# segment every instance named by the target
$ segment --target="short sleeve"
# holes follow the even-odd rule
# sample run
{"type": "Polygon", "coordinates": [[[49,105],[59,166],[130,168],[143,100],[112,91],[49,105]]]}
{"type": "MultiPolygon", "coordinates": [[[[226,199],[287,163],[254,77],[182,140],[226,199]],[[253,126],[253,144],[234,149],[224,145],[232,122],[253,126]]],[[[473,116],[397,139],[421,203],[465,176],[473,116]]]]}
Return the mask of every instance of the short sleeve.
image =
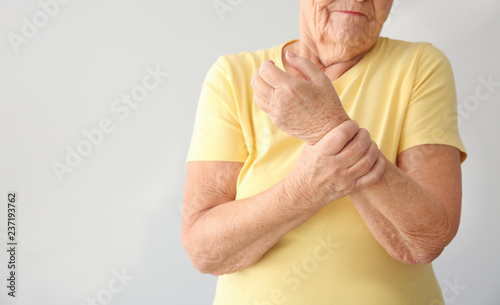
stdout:
{"type": "Polygon", "coordinates": [[[198,104],[193,132],[186,162],[193,161],[225,161],[244,162],[248,155],[241,126],[239,120],[238,109],[234,92],[233,84],[226,69],[224,61],[224,57],[220,57],[212,66],[206,76],[202,88],[198,104]]]}
{"type": "Polygon", "coordinates": [[[458,131],[457,114],[457,103],[456,92],[453,74],[451,66],[447,58],[441,51],[430,44],[425,44],[422,48],[418,68],[415,77],[414,85],[404,121],[398,153],[415,146],[426,144],[441,144],[453,146],[460,150],[461,154],[461,162],[465,160],[467,155],[458,131]]]}

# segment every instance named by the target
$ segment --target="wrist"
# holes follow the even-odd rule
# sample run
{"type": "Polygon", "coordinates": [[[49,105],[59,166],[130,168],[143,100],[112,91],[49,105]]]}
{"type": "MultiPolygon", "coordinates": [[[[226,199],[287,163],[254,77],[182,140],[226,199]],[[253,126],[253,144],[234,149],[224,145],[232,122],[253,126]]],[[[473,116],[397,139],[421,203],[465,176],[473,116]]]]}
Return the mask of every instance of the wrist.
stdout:
{"type": "Polygon", "coordinates": [[[334,117],[329,119],[327,123],[322,127],[320,131],[318,131],[317,135],[309,140],[310,141],[304,141],[309,145],[314,145],[319,142],[322,138],[332,130],[341,124],[351,119],[343,110],[342,113],[337,115],[334,117]]]}
{"type": "Polygon", "coordinates": [[[282,190],[285,195],[287,208],[295,211],[295,213],[299,212],[300,214],[315,213],[324,205],[318,192],[318,188],[312,186],[308,178],[305,173],[301,173],[296,167],[282,180],[282,190]]]}

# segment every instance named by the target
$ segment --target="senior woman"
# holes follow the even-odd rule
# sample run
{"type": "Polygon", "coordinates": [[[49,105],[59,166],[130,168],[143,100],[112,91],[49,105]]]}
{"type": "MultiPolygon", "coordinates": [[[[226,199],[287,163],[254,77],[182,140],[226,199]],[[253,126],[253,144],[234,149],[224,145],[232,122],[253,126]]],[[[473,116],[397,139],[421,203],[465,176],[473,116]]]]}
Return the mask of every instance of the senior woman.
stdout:
{"type": "Polygon", "coordinates": [[[461,163],[467,156],[457,131],[455,88],[451,68],[445,56],[430,44],[405,42],[379,37],[382,26],[388,16],[392,0],[300,0],[300,39],[282,44],[270,49],[220,57],[207,74],[200,98],[191,145],[188,155],[181,241],[198,271],[219,275],[214,305],[273,305],[355,305],[433,305],[444,303],[431,263],[451,241],[458,230],[461,207],[461,163]]]}

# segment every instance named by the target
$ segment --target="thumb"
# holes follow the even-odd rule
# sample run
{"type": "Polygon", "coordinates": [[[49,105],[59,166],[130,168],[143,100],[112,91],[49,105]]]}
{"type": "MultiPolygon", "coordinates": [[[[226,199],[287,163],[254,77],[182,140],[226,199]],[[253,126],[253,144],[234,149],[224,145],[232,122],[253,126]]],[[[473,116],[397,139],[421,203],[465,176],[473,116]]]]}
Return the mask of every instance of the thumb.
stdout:
{"type": "Polygon", "coordinates": [[[321,80],[323,80],[326,75],[311,61],[307,58],[298,56],[288,49],[285,55],[287,60],[289,64],[299,72],[306,80],[314,82],[321,80]]]}

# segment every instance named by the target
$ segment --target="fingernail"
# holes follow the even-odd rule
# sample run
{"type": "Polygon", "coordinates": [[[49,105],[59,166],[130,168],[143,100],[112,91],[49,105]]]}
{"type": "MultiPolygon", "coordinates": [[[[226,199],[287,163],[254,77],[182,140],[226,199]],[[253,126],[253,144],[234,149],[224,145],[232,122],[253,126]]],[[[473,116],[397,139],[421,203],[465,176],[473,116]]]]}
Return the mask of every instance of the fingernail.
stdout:
{"type": "Polygon", "coordinates": [[[291,51],[289,50],[287,50],[287,54],[292,58],[295,58],[297,55],[291,51]]]}

